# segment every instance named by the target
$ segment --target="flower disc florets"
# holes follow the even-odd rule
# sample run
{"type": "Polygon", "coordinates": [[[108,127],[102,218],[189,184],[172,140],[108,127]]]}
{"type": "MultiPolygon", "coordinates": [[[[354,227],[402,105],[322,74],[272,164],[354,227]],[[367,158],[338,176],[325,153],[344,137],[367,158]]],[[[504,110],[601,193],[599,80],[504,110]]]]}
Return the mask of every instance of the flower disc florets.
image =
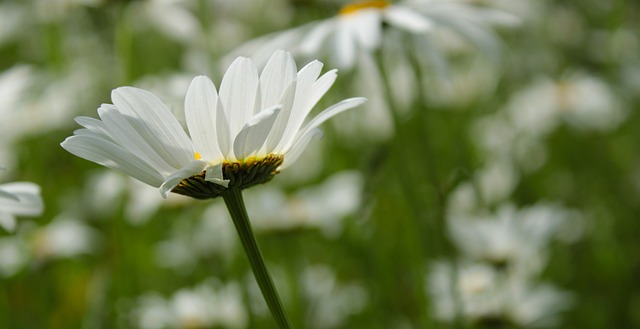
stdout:
{"type": "Polygon", "coordinates": [[[241,162],[223,162],[222,169],[224,179],[229,181],[228,187],[213,183],[205,180],[206,172],[204,171],[183,180],[172,190],[172,192],[199,199],[204,199],[215,198],[222,195],[229,188],[238,188],[243,189],[270,181],[275,175],[279,173],[278,167],[283,163],[284,156],[276,154],[270,154],[265,157],[259,158],[252,157],[241,162]]]}

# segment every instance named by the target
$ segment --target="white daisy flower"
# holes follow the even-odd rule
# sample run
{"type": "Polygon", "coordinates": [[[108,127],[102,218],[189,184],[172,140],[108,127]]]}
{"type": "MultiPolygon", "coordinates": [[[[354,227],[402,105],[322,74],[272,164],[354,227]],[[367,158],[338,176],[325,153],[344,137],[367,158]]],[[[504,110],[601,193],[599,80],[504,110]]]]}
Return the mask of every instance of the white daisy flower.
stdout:
{"type": "Polygon", "coordinates": [[[145,294],[136,299],[130,312],[132,323],[136,327],[146,329],[177,328],[208,328],[213,327],[236,328],[246,328],[248,320],[247,310],[243,304],[240,286],[234,282],[224,284],[214,279],[210,279],[192,288],[184,288],[177,291],[169,298],[165,298],[154,292],[145,294]]]}
{"type": "MultiPolygon", "coordinates": [[[[514,25],[518,21],[514,16],[500,11],[472,6],[449,1],[423,0],[402,1],[394,3],[374,0],[355,2],[342,7],[336,16],[323,20],[315,21],[303,26],[254,40],[240,47],[234,54],[252,54],[259,64],[266,58],[262,55],[276,49],[283,48],[304,56],[315,55],[324,51],[330,52],[334,63],[341,68],[350,69],[357,65],[359,52],[371,53],[380,48],[386,38],[395,38],[382,33],[385,26],[392,30],[402,31],[412,35],[424,35],[433,29],[449,30],[466,37],[491,54],[495,54],[495,47],[498,43],[497,38],[488,28],[488,24],[514,25]]],[[[421,51],[431,52],[435,50],[430,44],[423,42],[411,42],[421,51]]]]}
{"type": "Polygon", "coordinates": [[[365,102],[365,98],[351,98],[333,105],[305,123],[310,111],[336,80],[336,70],[332,70],[319,77],[323,64],[315,60],[298,71],[291,55],[283,51],[275,51],[260,75],[251,59],[239,57],[229,67],[223,78],[218,91],[212,81],[203,75],[194,78],[186,94],[184,111],[190,138],[168,107],[153,94],[133,87],[121,87],[114,90],[111,95],[113,104],[104,104],[97,110],[101,120],[78,116],[75,121],[84,126],[60,145],[75,155],[127,174],[150,185],[160,188],[163,198],[172,192],[201,199],[217,197],[228,187],[244,188],[269,181],[273,176],[296,160],[312,138],[320,136],[319,125],[331,117],[365,102]]]}
{"type": "Polygon", "coordinates": [[[14,231],[16,224],[16,216],[30,216],[28,217],[39,216],[43,211],[44,207],[42,199],[40,195],[40,187],[34,183],[26,182],[14,182],[0,185],[0,226],[9,231],[14,231]]]}
{"type": "Polygon", "coordinates": [[[476,325],[491,324],[512,327],[542,328],[555,326],[560,322],[559,313],[570,308],[572,301],[571,295],[550,284],[537,282],[525,276],[514,275],[502,272],[487,264],[474,262],[454,262],[438,261],[431,267],[427,277],[427,288],[433,302],[431,306],[434,316],[441,321],[450,322],[461,320],[467,323],[476,325]]]}
{"type": "Polygon", "coordinates": [[[511,205],[504,205],[498,208],[496,214],[474,216],[470,215],[457,216],[448,218],[449,233],[455,245],[469,259],[479,260],[525,274],[537,274],[545,267],[548,254],[548,246],[553,240],[558,240],[570,242],[578,239],[583,225],[578,214],[555,204],[540,203],[526,208],[517,209],[511,205]]]}

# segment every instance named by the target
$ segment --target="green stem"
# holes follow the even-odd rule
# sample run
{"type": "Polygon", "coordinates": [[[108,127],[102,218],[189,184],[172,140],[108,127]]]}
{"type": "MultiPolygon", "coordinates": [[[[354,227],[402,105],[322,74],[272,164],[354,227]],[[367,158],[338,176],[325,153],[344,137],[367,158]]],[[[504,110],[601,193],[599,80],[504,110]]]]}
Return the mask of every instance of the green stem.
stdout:
{"type": "Polygon", "coordinates": [[[248,258],[255,277],[264,298],[279,329],[291,329],[292,327],[283,307],[282,303],[267,269],[253,233],[244,203],[240,188],[228,188],[222,195],[226,205],[229,211],[243,246],[248,258]]]}

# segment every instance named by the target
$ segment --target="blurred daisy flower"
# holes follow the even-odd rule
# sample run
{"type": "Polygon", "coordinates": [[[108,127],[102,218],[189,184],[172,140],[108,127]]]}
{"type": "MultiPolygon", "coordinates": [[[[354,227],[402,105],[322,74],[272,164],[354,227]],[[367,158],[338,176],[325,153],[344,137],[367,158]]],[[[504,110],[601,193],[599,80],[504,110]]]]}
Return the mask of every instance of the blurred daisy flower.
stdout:
{"type": "Polygon", "coordinates": [[[209,328],[213,327],[236,328],[246,328],[248,320],[247,311],[243,305],[241,291],[239,285],[234,282],[224,285],[216,280],[209,280],[191,289],[185,288],[178,290],[169,298],[164,298],[156,293],[149,293],[139,297],[131,311],[131,320],[135,327],[146,329],[179,328],[209,328]]]}
{"type": "Polygon", "coordinates": [[[347,114],[341,122],[341,130],[353,137],[365,135],[368,139],[385,139],[390,137],[395,129],[393,123],[397,115],[407,112],[418,101],[431,102],[431,98],[422,96],[431,94],[432,86],[425,87],[434,76],[438,83],[446,83],[451,75],[447,54],[475,54],[475,48],[480,48],[491,61],[499,62],[501,43],[491,27],[497,25],[513,25],[519,21],[515,16],[497,10],[450,1],[414,0],[396,2],[380,1],[367,1],[350,3],[342,7],[335,16],[311,22],[302,26],[257,38],[239,46],[223,62],[228,62],[237,55],[248,56],[254,59],[259,66],[266,62],[266,55],[275,49],[286,49],[296,56],[307,59],[313,57],[327,58],[340,69],[354,72],[354,90],[371,100],[367,116],[354,117],[347,114]]]}
{"type": "Polygon", "coordinates": [[[350,317],[361,313],[368,303],[369,299],[369,293],[362,284],[356,281],[348,282],[341,282],[334,269],[328,266],[321,264],[317,264],[306,267],[300,276],[300,280],[301,291],[309,305],[306,315],[307,327],[320,329],[337,328],[343,328],[350,317]]]}
{"type": "Polygon", "coordinates": [[[583,72],[572,72],[558,79],[543,77],[537,79],[532,83],[515,94],[506,107],[508,117],[516,128],[524,133],[542,137],[550,133],[564,120],[570,125],[578,129],[608,131],[616,128],[627,116],[625,109],[621,106],[619,98],[603,79],[583,72]]]}
{"type": "Polygon", "coordinates": [[[164,198],[171,192],[202,199],[220,196],[227,188],[244,188],[269,181],[274,175],[294,162],[312,139],[321,135],[318,125],[339,113],[364,103],[365,98],[351,98],[333,105],[310,120],[306,120],[314,106],[336,80],[336,69],[319,76],[323,64],[315,60],[298,71],[290,53],[276,50],[260,74],[254,63],[249,58],[239,57],[233,62],[225,74],[218,90],[209,78],[202,76],[194,78],[186,94],[184,111],[190,138],[169,108],[152,93],[132,87],[116,88],[111,95],[113,104],[104,104],[97,110],[101,120],[87,117],[77,117],[76,121],[83,126],[61,144],[70,153],[127,174],[151,186],[159,187],[164,198]]]}
{"type": "Polygon", "coordinates": [[[427,277],[428,289],[433,301],[432,310],[437,319],[447,322],[452,322],[459,319],[472,324],[492,324],[492,326],[522,326],[535,328],[550,327],[559,324],[559,312],[569,309],[572,303],[571,295],[556,288],[549,284],[533,282],[526,277],[504,273],[487,264],[471,262],[461,262],[453,263],[441,261],[436,263],[431,269],[427,277]]]}
{"type": "MultiPolygon", "coordinates": [[[[497,37],[489,28],[490,24],[513,25],[519,21],[514,16],[500,11],[474,6],[452,1],[422,0],[393,2],[373,0],[350,3],[342,7],[336,16],[314,22],[286,31],[265,36],[249,42],[237,49],[233,54],[252,55],[258,63],[264,63],[265,58],[263,54],[281,48],[291,50],[294,54],[304,56],[316,56],[320,53],[329,52],[333,61],[340,69],[350,69],[358,64],[358,57],[360,53],[370,54],[377,50],[386,42],[392,41],[399,36],[383,34],[385,29],[404,32],[408,36],[427,36],[427,32],[434,32],[448,30],[465,37],[491,54],[495,54],[499,43],[497,37]]],[[[439,51],[427,42],[417,41],[425,38],[409,39],[419,53],[423,54],[439,51]]]]}
{"type": "Polygon", "coordinates": [[[0,226],[9,231],[15,230],[17,216],[25,216],[32,217],[41,215],[43,211],[44,207],[40,192],[40,187],[34,183],[26,182],[14,182],[0,185],[0,226]]]}
{"type": "Polygon", "coordinates": [[[481,261],[529,274],[536,274],[545,267],[547,256],[547,249],[552,241],[557,240],[570,242],[579,239],[583,230],[583,224],[576,213],[558,205],[541,203],[526,208],[518,209],[510,205],[501,206],[494,215],[481,216],[467,215],[456,216],[448,219],[450,236],[457,247],[467,258],[481,261]]]}

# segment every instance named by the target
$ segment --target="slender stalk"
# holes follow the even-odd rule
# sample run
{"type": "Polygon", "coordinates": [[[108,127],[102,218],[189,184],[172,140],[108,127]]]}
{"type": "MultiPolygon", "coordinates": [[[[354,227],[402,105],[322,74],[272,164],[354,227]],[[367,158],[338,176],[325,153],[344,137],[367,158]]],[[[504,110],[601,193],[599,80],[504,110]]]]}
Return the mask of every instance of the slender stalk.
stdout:
{"type": "Polygon", "coordinates": [[[244,203],[240,188],[228,188],[222,195],[226,205],[229,211],[251,266],[253,273],[271,313],[275,320],[279,329],[291,329],[292,327],[284,309],[281,301],[268,271],[265,265],[260,251],[253,233],[244,203]]]}

